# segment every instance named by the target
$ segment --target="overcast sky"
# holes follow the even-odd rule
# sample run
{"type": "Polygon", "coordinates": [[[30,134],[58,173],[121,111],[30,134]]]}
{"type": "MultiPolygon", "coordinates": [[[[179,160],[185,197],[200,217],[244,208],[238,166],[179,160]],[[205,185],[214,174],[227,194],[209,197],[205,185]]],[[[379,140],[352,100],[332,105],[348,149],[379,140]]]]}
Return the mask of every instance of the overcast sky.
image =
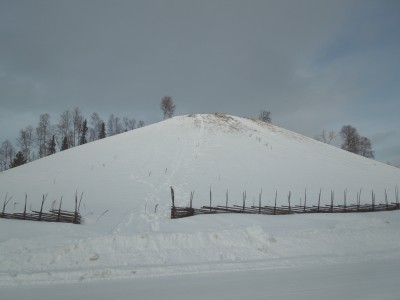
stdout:
{"type": "Polygon", "coordinates": [[[302,0],[200,0],[145,0],[141,1],[59,0],[0,0],[0,142],[8,139],[14,143],[19,130],[29,125],[36,126],[40,114],[48,112],[55,124],[61,112],[79,106],[87,118],[93,112],[98,112],[105,121],[111,113],[143,120],[148,124],[159,121],[163,118],[159,105],[164,94],[172,96],[177,107],[176,114],[221,112],[246,117],[257,117],[261,108],[271,111],[273,124],[313,137],[324,129],[338,132],[343,125],[352,124],[362,135],[371,139],[377,160],[400,165],[400,1],[302,0]]]}

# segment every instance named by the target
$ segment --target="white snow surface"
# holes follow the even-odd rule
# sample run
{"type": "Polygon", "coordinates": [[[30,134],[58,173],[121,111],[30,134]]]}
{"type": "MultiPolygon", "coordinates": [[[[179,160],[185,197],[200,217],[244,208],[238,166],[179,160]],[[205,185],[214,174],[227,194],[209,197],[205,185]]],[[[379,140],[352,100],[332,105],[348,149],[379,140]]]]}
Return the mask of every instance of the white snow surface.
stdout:
{"type": "MultiPolygon", "coordinates": [[[[0,173],[0,191],[13,197],[6,209],[7,212],[22,212],[26,192],[29,208],[36,210],[40,209],[42,194],[48,194],[44,210],[57,205],[63,196],[63,209],[73,210],[75,193],[83,194],[80,210],[84,221],[81,225],[0,219],[0,287],[7,288],[9,300],[14,292],[13,287],[85,283],[101,280],[134,280],[185,275],[220,273],[257,270],[283,270],[301,272],[311,267],[324,267],[374,264],[389,260],[400,265],[400,213],[396,211],[374,213],[318,214],[275,216],[231,214],[204,215],[174,220],[169,219],[171,205],[170,186],[175,188],[176,206],[188,206],[190,192],[194,191],[193,207],[209,204],[210,187],[212,191],[212,204],[225,205],[225,191],[229,190],[229,205],[241,205],[243,192],[247,194],[246,205],[258,205],[259,194],[262,189],[262,205],[273,205],[276,191],[279,205],[287,205],[289,190],[292,204],[304,203],[306,189],[308,205],[316,204],[321,189],[323,205],[330,203],[331,190],[335,195],[335,204],[343,203],[343,193],[347,189],[347,203],[355,203],[360,189],[362,203],[370,203],[372,190],[376,193],[376,203],[385,203],[385,189],[389,202],[395,202],[395,188],[400,182],[400,170],[379,162],[361,157],[272,125],[255,120],[217,114],[178,116],[156,124],[64,151],[17,168],[0,173]]],[[[394,289],[384,299],[394,299],[398,290],[394,289]]]]}

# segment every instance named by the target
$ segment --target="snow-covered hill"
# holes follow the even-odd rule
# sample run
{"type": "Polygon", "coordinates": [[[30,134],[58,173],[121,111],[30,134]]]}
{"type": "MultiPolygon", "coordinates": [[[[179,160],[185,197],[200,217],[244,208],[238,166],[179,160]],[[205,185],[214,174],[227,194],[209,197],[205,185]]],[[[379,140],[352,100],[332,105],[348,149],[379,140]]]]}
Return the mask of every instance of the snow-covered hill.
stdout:
{"type": "Polygon", "coordinates": [[[0,174],[0,191],[11,194],[19,204],[15,209],[20,209],[26,192],[33,207],[39,205],[43,194],[48,194],[48,204],[63,197],[65,205],[72,205],[75,192],[84,193],[83,202],[87,211],[96,219],[100,212],[121,210],[127,212],[153,210],[158,203],[159,212],[166,215],[171,204],[169,187],[174,186],[178,205],[188,204],[190,192],[195,191],[194,206],[209,204],[209,190],[211,186],[215,203],[225,204],[225,192],[229,189],[230,201],[241,204],[243,191],[247,191],[247,201],[258,200],[259,192],[263,189],[263,202],[271,204],[278,190],[278,202],[286,205],[288,192],[292,191],[292,200],[297,204],[307,191],[310,204],[316,201],[320,189],[322,189],[322,200],[329,204],[331,190],[335,191],[337,201],[343,201],[343,190],[347,189],[348,202],[356,202],[356,195],[362,188],[362,201],[370,202],[372,189],[377,195],[377,202],[384,200],[384,189],[388,191],[389,199],[394,200],[395,186],[400,183],[400,170],[373,160],[364,158],[269,124],[253,120],[223,115],[192,115],[177,117],[152,125],[62,152],[0,174]]]}
{"type": "Polygon", "coordinates": [[[251,215],[209,215],[177,220],[169,219],[171,200],[169,187],[174,186],[177,205],[188,205],[191,190],[195,192],[193,206],[209,205],[209,192],[211,187],[213,204],[224,204],[227,189],[231,204],[241,204],[242,194],[246,190],[248,203],[257,202],[261,189],[263,205],[271,205],[278,191],[278,204],[286,205],[289,190],[296,205],[304,200],[304,193],[307,188],[307,204],[316,203],[321,189],[323,203],[330,203],[330,192],[335,191],[335,202],[343,202],[343,193],[347,188],[347,203],[355,203],[357,195],[362,189],[361,200],[365,203],[371,201],[371,190],[375,191],[377,203],[384,202],[384,193],[386,188],[389,201],[395,202],[395,187],[400,184],[400,169],[352,154],[275,126],[255,120],[215,114],[176,117],[156,124],[71,149],[5,172],[0,173],[0,193],[14,196],[6,211],[22,211],[26,192],[30,209],[39,209],[43,194],[48,194],[45,210],[58,203],[63,196],[63,209],[73,209],[75,192],[83,193],[81,212],[85,223],[81,225],[31,222],[0,219],[0,285],[31,283],[72,282],[103,278],[126,278],[219,270],[231,270],[292,267],[310,264],[322,265],[335,263],[364,262],[371,258],[388,257],[398,259],[400,234],[399,212],[334,215],[261,216],[251,215]]]}

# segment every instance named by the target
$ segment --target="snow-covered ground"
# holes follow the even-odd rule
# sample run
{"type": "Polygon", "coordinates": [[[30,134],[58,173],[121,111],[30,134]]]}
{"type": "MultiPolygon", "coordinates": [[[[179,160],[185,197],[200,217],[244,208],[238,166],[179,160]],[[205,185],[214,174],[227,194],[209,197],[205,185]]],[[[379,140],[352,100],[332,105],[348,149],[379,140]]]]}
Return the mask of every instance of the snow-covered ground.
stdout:
{"type": "Polygon", "coordinates": [[[330,203],[330,192],[335,191],[335,203],[343,202],[343,193],[347,188],[347,203],[355,203],[360,189],[362,203],[371,202],[371,190],[375,191],[377,203],[383,203],[385,188],[390,202],[395,202],[395,188],[400,182],[400,169],[363,158],[272,125],[236,117],[217,115],[195,115],[179,117],[62,152],[0,174],[0,192],[14,196],[7,208],[7,212],[22,211],[26,192],[31,209],[40,209],[42,194],[48,194],[44,210],[59,203],[62,196],[64,209],[73,209],[75,191],[83,194],[81,212],[84,219],[84,225],[46,223],[0,219],[0,289],[4,299],[39,298],[57,292],[57,299],[65,299],[71,295],[88,295],[96,290],[96,299],[109,299],[112,291],[122,299],[159,299],[169,293],[179,299],[223,299],[264,298],[269,290],[274,299],[338,299],[398,299],[399,288],[395,283],[400,277],[400,211],[373,213],[269,216],[255,215],[205,215],[175,220],[169,219],[171,201],[169,187],[175,187],[176,205],[188,205],[190,191],[195,191],[193,206],[209,205],[209,189],[213,191],[213,203],[223,205],[228,189],[230,204],[241,204],[243,190],[247,193],[247,203],[257,205],[260,191],[263,205],[271,205],[278,190],[278,204],[286,205],[289,190],[294,204],[304,203],[304,193],[307,188],[307,204],[316,204],[321,188],[323,204],[330,203]]]}
{"type": "Polygon", "coordinates": [[[237,272],[228,272],[200,273],[142,278],[104,281],[74,284],[59,284],[48,286],[32,286],[2,287],[2,296],[9,300],[28,299],[32,300],[51,299],[67,300],[72,299],[119,299],[124,300],[137,299],[146,300],[169,299],[183,300],[192,299],[234,300],[251,299],[278,299],[315,300],[324,299],[328,300],[341,299],[399,299],[400,291],[400,286],[398,285],[400,264],[398,259],[386,259],[365,263],[337,264],[329,266],[310,266],[293,269],[270,269],[248,270],[237,272]]]}

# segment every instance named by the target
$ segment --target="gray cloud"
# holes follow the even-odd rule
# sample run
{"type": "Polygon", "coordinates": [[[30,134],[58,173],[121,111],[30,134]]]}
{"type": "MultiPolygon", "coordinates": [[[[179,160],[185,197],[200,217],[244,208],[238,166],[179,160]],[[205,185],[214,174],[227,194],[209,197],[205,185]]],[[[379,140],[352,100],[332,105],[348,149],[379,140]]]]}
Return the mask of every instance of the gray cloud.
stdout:
{"type": "Polygon", "coordinates": [[[78,106],[88,114],[96,110],[105,118],[111,113],[136,117],[150,123],[162,119],[159,104],[162,96],[169,94],[176,100],[177,114],[209,112],[223,112],[243,116],[257,116],[259,109],[270,109],[274,123],[313,137],[323,129],[339,130],[342,125],[352,122],[366,136],[388,131],[399,125],[395,112],[399,107],[399,40],[397,30],[400,26],[398,1],[234,1],[186,1],[180,0],[160,1],[21,1],[0,2],[0,99],[1,103],[0,138],[15,136],[20,128],[36,122],[40,113],[51,112],[54,122],[63,110],[78,106]],[[9,119],[26,121],[16,129],[8,128],[9,119]]]}

